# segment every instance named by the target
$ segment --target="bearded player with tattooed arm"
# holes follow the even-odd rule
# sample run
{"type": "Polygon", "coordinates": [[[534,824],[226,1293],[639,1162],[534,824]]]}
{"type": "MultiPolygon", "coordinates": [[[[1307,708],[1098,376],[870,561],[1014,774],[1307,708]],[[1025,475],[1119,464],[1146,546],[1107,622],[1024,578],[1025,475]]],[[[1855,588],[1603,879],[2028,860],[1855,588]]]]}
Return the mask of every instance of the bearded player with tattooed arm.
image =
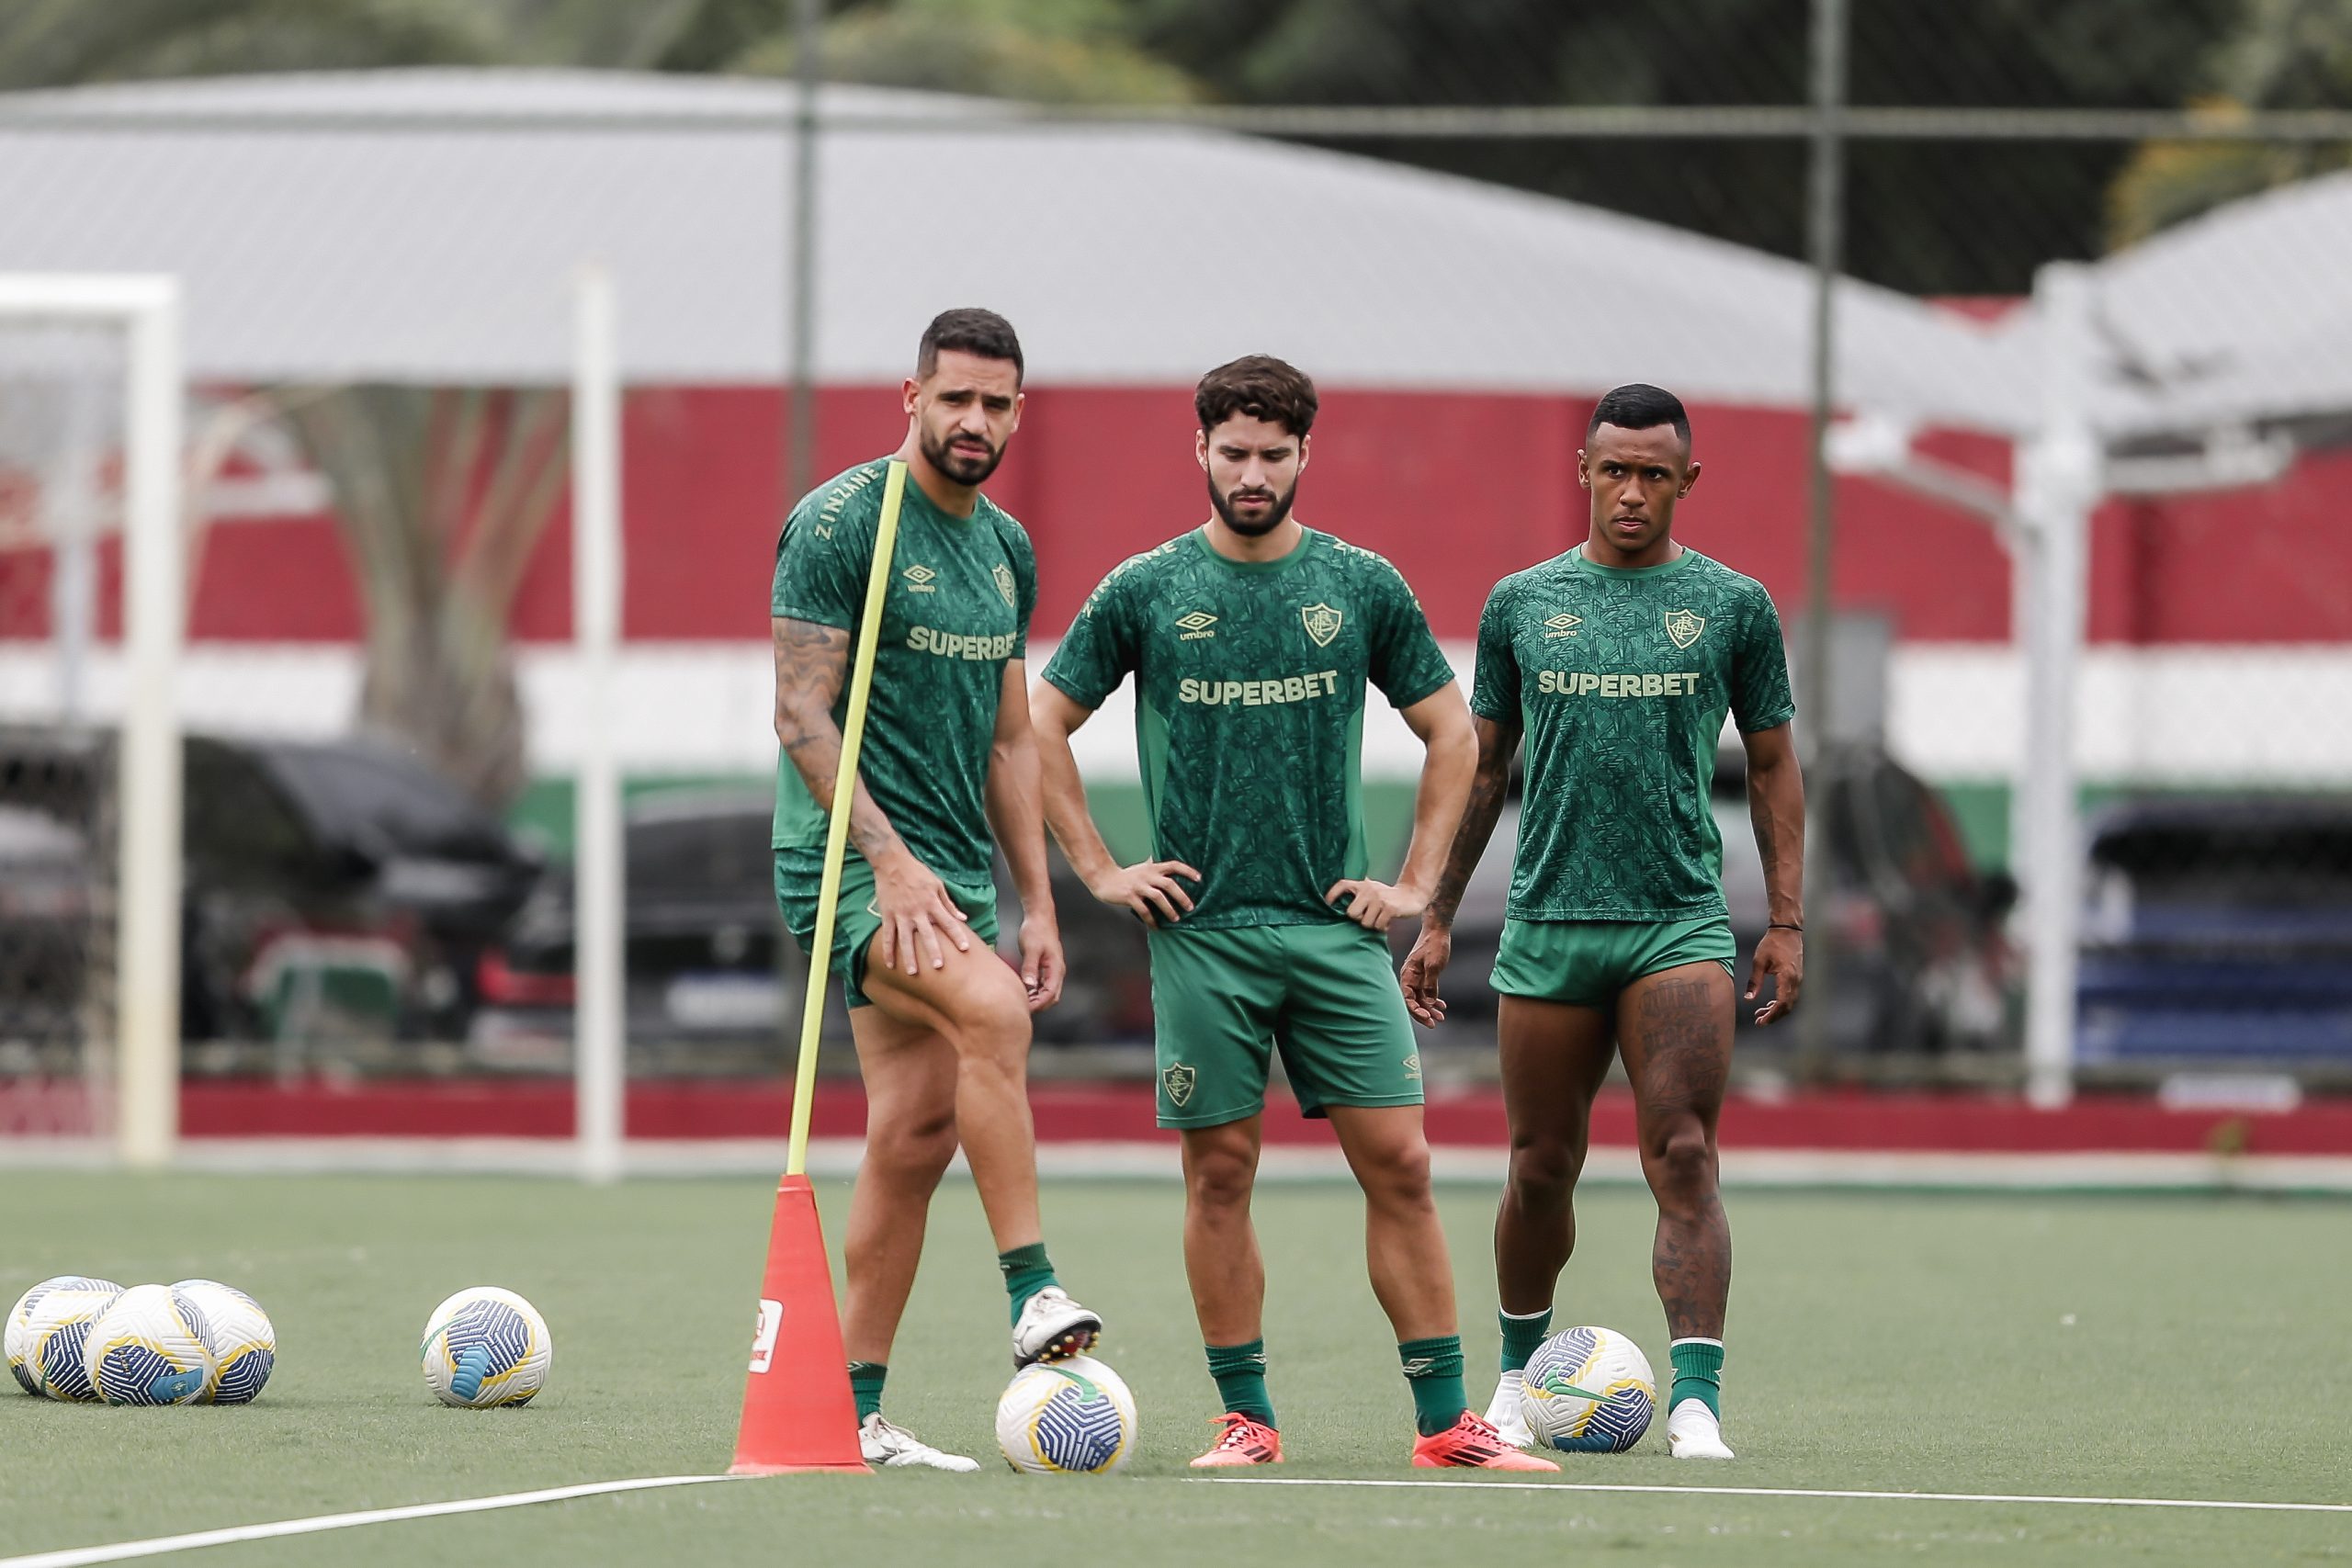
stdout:
{"type": "Polygon", "coordinates": [[[1719,1416],[1731,1239],[1719,1194],[1716,1128],[1733,1047],[1735,947],[1721,886],[1721,842],[1710,803],[1713,761],[1727,712],[1747,752],[1751,815],[1766,875],[1770,924],[1756,950],[1746,998],[1775,986],[1755,1021],[1768,1025],[1795,1006],[1803,981],[1804,793],[1792,732],[1793,711],[1777,613],[1762,585],[1673,540],[1673,510],[1700,479],[1683,405],[1661,389],[1633,384],[1610,392],[1594,410],[1577,461],[1592,508],[1584,543],[1498,584],[1482,616],[1472,699],[1480,754],[1468,805],[1400,981],[1409,1011],[1426,1027],[1440,1022],[1454,909],[1498,819],[1513,756],[1525,739],[1525,784],[1509,906],[1493,977],[1511,1156],[1495,1233],[1504,1371],[1487,1417],[1511,1441],[1530,1440],[1520,1409],[1521,1371],[1549,1331],[1555,1288],[1574,1247],[1573,1190],[1587,1148],[1591,1104],[1615,1055],[1622,1054],[1635,1100],[1641,1166],[1659,1208],[1652,1268],[1673,1341],[1668,1435],[1675,1457],[1731,1459],[1719,1416]]]}
{"type": "MultiPolygon", "coordinates": [[[[956,310],[932,321],[902,391],[908,474],[874,664],[831,953],[812,957],[840,976],[867,1100],[867,1134],[846,1227],[843,1337],[867,1463],[972,1472],[976,1461],[930,1446],[879,1414],[888,1359],[921,1257],[929,1201],[959,1144],[967,1157],[1008,1289],[1016,1364],[1082,1352],[1096,1341],[1102,1320],[1062,1291],[1042,1241],[1033,1126],[1024,1086],[1031,1014],[1058,998],[1065,968],[1047,874],[1036,745],[1029,716],[1023,646],[1035,595],[1035,558],[1023,527],[980,493],[1019,423],[1023,357],[1012,326],[989,310],[956,310]],[[997,908],[991,862],[1001,847],[1023,907],[1018,976],[996,957],[997,908]]],[[[874,460],[824,482],[797,504],[778,542],[772,590],[779,761],[774,835],[775,888],[785,922],[806,952],[814,941],[830,808],[838,787],[847,679],[876,553],[888,460],[874,460]]]]}

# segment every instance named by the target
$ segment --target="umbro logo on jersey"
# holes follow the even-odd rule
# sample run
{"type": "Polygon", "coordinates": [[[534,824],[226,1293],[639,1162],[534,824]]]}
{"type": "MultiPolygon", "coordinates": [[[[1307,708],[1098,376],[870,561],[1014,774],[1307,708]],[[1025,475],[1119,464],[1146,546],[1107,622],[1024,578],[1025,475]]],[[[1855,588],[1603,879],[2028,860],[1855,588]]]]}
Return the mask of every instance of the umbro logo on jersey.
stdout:
{"type": "Polygon", "coordinates": [[[1563,613],[1548,619],[1544,624],[1548,628],[1545,634],[1547,639],[1573,637],[1577,635],[1577,629],[1581,624],[1583,618],[1572,614],[1563,613]]]}
{"type": "Polygon", "coordinates": [[[1212,638],[1216,636],[1214,626],[1218,618],[1213,615],[1196,611],[1178,618],[1174,623],[1180,629],[1180,640],[1201,640],[1212,638]]]}
{"type": "Polygon", "coordinates": [[[905,569],[901,575],[910,592],[927,593],[938,592],[934,583],[938,574],[927,566],[916,564],[905,569]]]}
{"type": "Polygon", "coordinates": [[[1688,649],[1698,640],[1706,624],[1705,619],[1690,611],[1678,609],[1666,612],[1664,617],[1665,630],[1679,649],[1688,649]]]}
{"type": "Polygon", "coordinates": [[[1325,604],[1318,603],[1301,609],[1303,623],[1307,635],[1319,647],[1329,647],[1340,631],[1344,619],[1343,612],[1325,604]]]}
{"type": "Polygon", "coordinates": [[[992,578],[1001,597],[1008,607],[1017,607],[1017,585],[1011,569],[1002,563],[998,563],[992,569],[992,578]]]}
{"type": "Polygon", "coordinates": [[[1187,1104],[1194,1089],[1197,1077],[1194,1067],[1174,1062],[1160,1074],[1163,1088],[1170,1103],[1180,1110],[1187,1104]]]}

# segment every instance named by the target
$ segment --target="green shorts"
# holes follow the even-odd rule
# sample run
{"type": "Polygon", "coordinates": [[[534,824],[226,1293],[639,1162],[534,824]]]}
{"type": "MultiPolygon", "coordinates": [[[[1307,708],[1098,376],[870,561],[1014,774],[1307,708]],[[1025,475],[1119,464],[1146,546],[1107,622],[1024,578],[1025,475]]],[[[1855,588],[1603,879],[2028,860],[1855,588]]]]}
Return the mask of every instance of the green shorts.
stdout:
{"type": "Polygon", "coordinates": [[[1682,965],[1713,961],[1733,974],[1736,950],[1727,916],[1714,915],[1690,919],[1655,921],[1612,920],[1581,921],[1506,919],[1490,983],[1497,993],[1583,1007],[1607,1007],[1623,988],[1644,976],[1682,965]]]}
{"type": "MultiPolygon", "coordinates": [[[[841,979],[848,1008],[872,1005],[862,987],[869,945],[882,924],[874,905],[877,886],[871,867],[863,856],[854,852],[845,855],[832,944],[831,971],[841,979]]],[[[804,953],[809,953],[814,941],[823,857],[820,850],[799,848],[775,850],[775,892],[784,920],[804,953]]],[[[1000,931],[994,883],[973,884],[946,881],[948,894],[969,918],[972,933],[993,949],[1000,931]]]]}
{"type": "Polygon", "coordinates": [[[1423,1101],[1420,1060],[1384,937],[1348,921],[1194,931],[1177,928],[1152,931],[1149,938],[1158,1072],[1158,1124],[1164,1128],[1207,1127],[1242,1120],[1262,1110],[1272,1052],[1277,1048],[1303,1113],[1321,1117],[1331,1105],[1364,1107],[1419,1105],[1423,1101]]]}

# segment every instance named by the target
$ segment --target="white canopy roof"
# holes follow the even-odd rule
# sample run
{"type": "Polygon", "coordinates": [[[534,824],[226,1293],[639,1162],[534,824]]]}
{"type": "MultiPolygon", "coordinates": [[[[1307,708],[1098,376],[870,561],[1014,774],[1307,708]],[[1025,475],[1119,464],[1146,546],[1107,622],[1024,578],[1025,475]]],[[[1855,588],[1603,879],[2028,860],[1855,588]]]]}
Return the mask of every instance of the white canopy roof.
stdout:
{"type": "MultiPolygon", "coordinates": [[[[1810,277],[1799,264],[1607,211],[1363,158],[1187,128],[1048,125],[978,100],[830,85],[823,92],[818,369],[831,382],[899,377],[923,321],[947,304],[989,304],[1016,322],[1038,381],[1187,384],[1208,364],[1253,349],[1285,354],[1330,384],[1589,391],[1630,379],[1657,381],[1692,400],[1797,408],[1806,404],[1810,277]]],[[[203,80],[18,96],[0,109],[1,271],[171,271],[186,280],[191,369],[202,378],[545,382],[569,374],[566,278],[591,259],[616,274],[625,374],[635,383],[775,382],[786,370],[789,87],[774,82],[592,73],[422,71],[203,80]]],[[[2018,345],[1910,298],[1849,281],[1840,285],[1839,400],[1907,422],[2008,429],[2020,419],[2018,345]]]]}
{"type": "MultiPolygon", "coordinates": [[[[2098,423],[2119,437],[2352,412],[2352,172],[2301,182],[2228,205],[2097,263],[2091,271],[2101,358],[2097,369],[2098,423]]],[[[2030,311],[2020,311],[2001,334],[2007,345],[2032,355],[2039,328],[2030,311]]]]}

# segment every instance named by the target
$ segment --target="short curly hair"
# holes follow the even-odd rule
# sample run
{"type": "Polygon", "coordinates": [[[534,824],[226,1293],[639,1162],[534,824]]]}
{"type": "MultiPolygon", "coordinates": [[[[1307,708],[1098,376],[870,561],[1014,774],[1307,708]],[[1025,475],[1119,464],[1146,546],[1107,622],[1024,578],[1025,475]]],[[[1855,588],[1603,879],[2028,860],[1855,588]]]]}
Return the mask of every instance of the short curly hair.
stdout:
{"type": "Polygon", "coordinates": [[[1203,377],[1195,390],[1195,410],[1203,431],[1212,431],[1237,413],[1283,425],[1294,437],[1305,437],[1310,431],[1319,404],[1313,380],[1292,365],[1271,355],[1251,354],[1215,368],[1203,377]]]}

